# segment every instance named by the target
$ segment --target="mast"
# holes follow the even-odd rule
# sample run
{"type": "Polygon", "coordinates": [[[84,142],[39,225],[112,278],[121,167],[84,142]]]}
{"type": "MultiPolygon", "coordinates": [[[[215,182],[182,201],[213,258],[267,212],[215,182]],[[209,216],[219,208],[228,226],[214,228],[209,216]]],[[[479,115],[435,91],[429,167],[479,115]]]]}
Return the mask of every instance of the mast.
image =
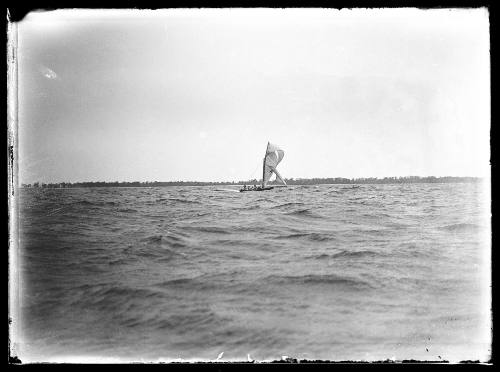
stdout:
{"type": "Polygon", "coordinates": [[[269,141],[266,148],[266,152],[263,160],[263,171],[262,184],[262,188],[264,188],[265,171],[265,165],[267,156],[267,152],[269,145],[269,141]]]}

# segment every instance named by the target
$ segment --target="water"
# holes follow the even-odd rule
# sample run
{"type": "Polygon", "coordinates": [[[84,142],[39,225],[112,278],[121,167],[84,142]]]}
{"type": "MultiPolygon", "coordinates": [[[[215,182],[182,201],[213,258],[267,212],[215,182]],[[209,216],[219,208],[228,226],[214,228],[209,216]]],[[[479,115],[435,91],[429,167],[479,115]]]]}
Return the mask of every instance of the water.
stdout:
{"type": "Polygon", "coordinates": [[[17,353],[23,361],[62,361],[77,357],[90,360],[157,361],[180,358],[213,360],[223,351],[223,360],[247,360],[247,353],[256,360],[278,359],[285,355],[301,359],[355,360],[415,359],[438,360],[489,360],[489,286],[490,228],[487,190],[476,184],[412,184],[404,185],[342,185],[296,186],[264,192],[239,193],[215,187],[20,189],[19,224],[21,338],[17,353]]]}

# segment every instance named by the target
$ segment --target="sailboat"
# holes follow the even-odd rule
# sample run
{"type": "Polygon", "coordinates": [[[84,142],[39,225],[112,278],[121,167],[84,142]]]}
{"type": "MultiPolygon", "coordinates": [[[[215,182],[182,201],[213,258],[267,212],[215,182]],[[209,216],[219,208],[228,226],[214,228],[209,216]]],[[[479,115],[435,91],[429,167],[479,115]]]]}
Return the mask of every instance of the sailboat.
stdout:
{"type": "Polygon", "coordinates": [[[268,142],[265,155],[263,161],[263,173],[262,182],[261,186],[255,187],[246,187],[246,184],[239,192],[252,191],[259,191],[270,190],[274,188],[274,186],[268,186],[268,183],[273,173],[276,175],[276,179],[282,183],[281,187],[286,186],[286,183],[276,168],[279,163],[280,163],[284,156],[284,151],[276,145],[268,142]]]}

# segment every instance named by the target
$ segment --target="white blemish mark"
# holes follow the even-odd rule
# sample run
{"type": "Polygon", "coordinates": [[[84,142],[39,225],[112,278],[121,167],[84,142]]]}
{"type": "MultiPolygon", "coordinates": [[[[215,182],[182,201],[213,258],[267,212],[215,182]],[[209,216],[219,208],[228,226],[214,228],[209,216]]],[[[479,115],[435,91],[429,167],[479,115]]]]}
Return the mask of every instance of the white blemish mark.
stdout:
{"type": "Polygon", "coordinates": [[[58,76],[54,71],[49,68],[41,66],[40,71],[44,77],[45,76],[48,79],[57,79],[58,77],[58,76]]]}

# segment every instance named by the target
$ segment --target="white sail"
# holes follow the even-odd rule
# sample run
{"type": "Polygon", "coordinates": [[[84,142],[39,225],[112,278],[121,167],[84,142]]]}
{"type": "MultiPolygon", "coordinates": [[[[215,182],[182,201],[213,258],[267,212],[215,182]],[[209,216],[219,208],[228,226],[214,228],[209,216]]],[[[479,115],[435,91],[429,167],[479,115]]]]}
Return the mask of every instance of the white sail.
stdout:
{"type": "Polygon", "coordinates": [[[284,151],[276,145],[268,142],[266,152],[263,163],[263,179],[262,186],[265,187],[269,181],[273,173],[276,174],[276,179],[285,185],[286,183],[279,173],[276,168],[279,163],[280,163],[284,156],[284,151]]]}
{"type": "Polygon", "coordinates": [[[276,175],[276,179],[278,180],[285,185],[286,185],[286,182],[285,181],[281,176],[277,170],[278,169],[274,169],[273,171],[276,175]]]}

